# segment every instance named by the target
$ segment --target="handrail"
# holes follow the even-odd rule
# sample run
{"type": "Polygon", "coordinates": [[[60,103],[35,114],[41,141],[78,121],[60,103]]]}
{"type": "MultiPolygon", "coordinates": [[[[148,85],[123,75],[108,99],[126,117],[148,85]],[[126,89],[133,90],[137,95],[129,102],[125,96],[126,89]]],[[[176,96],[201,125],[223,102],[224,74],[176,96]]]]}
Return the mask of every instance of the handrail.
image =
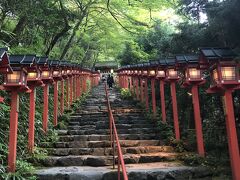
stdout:
{"type": "Polygon", "coordinates": [[[111,106],[109,100],[107,86],[105,82],[105,86],[106,98],[107,106],[109,117],[109,123],[110,135],[111,147],[113,150],[113,168],[115,168],[115,142],[113,141],[116,141],[118,156],[118,180],[122,179],[121,178],[120,173],[120,165],[121,165],[123,177],[124,180],[128,180],[127,172],[126,169],[123,157],[123,152],[122,154],[121,146],[119,140],[117,131],[114,118],[112,113],[111,106]]]}

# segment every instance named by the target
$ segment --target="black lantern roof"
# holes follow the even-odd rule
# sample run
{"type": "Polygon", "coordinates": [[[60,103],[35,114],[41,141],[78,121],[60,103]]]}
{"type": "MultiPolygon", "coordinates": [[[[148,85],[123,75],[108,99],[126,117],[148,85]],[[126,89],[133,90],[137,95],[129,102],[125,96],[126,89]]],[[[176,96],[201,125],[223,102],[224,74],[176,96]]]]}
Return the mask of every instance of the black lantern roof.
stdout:
{"type": "Polygon", "coordinates": [[[143,62],[143,67],[145,67],[145,68],[150,66],[150,63],[149,62],[145,62],[144,64],[143,62]]]}
{"type": "Polygon", "coordinates": [[[176,59],[177,63],[183,64],[188,63],[198,63],[199,59],[199,55],[195,54],[189,54],[185,55],[176,55],[176,59]]]}
{"type": "Polygon", "coordinates": [[[22,61],[21,62],[22,65],[27,65],[31,66],[32,64],[36,64],[37,62],[36,55],[25,55],[22,61]]]}
{"type": "Polygon", "coordinates": [[[137,64],[138,68],[142,68],[143,66],[142,62],[141,64],[137,64]]]}
{"type": "Polygon", "coordinates": [[[37,57],[37,64],[40,65],[47,65],[48,63],[48,57],[37,57]]]}
{"type": "Polygon", "coordinates": [[[237,53],[236,55],[230,48],[221,48],[218,47],[214,48],[200,48],[200,52],[209,60],[228,59],[232,59],[236,57],[237,57],[237,53]]]}
{"type": "Polygon", "coordinates": [[[60,63],[60,61],[58,60],[50,60],[49,63],[50,66],[54,67],[58,67],[60,63]]]}
{"type": "Polygon", "coordinates": [[[162,66],[166,66],[167,64],[166,59],[159,59],[158,62],[158,64],[162,66]]]}
{"type": "Polygon", "coordinates": [[[155,67],[159,65],[159,62],[156,60],[150,60],[149,62],[151,67],[155,67]]]}
{"type": "Polygon", "coordinates": [[[0,48],[0,59],[2,59],[2,58],[7,52],[8,48],[0,48]]]}
{"type": "Polygon", "coordinates": [[[20,65],[23,60],[25,57],[24,55],[10,55],[9,58],[10,64],[13,65],[20,65]]]}
{"type": "Polygon", "coordinates": [[[169,57],[165,59],[167,65],[174,66],[176,64],[176,60],[175,57],[169,57]]]}
{"type": "Polygon", "coordinates": [[[70,64],[66,61],[60,61],[59,64],[59,66],[64,67],[68,67],[68,64],[70,64]]]}

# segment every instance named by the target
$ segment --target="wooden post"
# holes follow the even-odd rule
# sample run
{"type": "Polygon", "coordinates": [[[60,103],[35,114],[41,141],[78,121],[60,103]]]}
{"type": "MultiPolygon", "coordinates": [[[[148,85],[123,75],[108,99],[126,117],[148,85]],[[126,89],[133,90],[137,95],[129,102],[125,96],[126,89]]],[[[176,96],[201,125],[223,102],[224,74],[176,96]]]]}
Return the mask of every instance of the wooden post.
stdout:
{"type": "Polygon", "coordinates": [[[61,80],[61,93],[60,106],[60,114],[63,115],[64,111],[64,80],[61,80]]]}
{"type": "Polygon", "coordinates": [[[57,125],[58,118],[57,120],[58,116],[58,81],[55,81],[54,86],[54,124],[53,122],[54,126],[58,126],[57,125]]]}
{"type": "Polygon", "coordinates": [[[192,88],[192,99],[194,111],[195,127],[196,131],[197,145],[198,150],[198,154],[203,157],[205,156],[204,144],[203,140],[202,123],[200,112],[199,100],[198,93],[198,85],[193,85],[192,88]]]}
{"type": "Polygon", "coordinates": [[[68,77],[66,80],[66,101],[67,109],[71,108],[70,107],[69,102],[69,81],[70,81],[68,77]]]}
{"type": "Polygon", "coordinates": [[[175,136],[176,140],[180,140],[180,132],[179,127],[178,112],[177,105],[176,90],[175,82],[173,80],[170,84],[171,91],[172,101],[173,114],[174,124],[175,136]]]}
{"type": "Polygon", "coordinates": [[[152,100],[152,108],[153,116],[156,117],[156,102],[155,87],[155,79],[153,78],[151,78],[151,86],[152,100]]]}
{"type": "Polygon", "coordinates": [[[166,123],[166,115],[165,100],[164,85],[164,81],[162,80],[160,80],[160,91],[161,105],[162,119],[163,122],[166,123]]]}
{"type": "Polygon", "coordinates": [[[146,111],[149,111],[149,104],[148,91],[148,80],[149,79],[145,78],[145,88],[144,86],[145,90],[145,101],[146,111]]]}
{"type": "Polygon", "coordinates": [[[43,101],[44,99],[43,104],[43,129],[45,133],[47,133],[48,127],[48,103],[49,89],[49,85],[47,84],[45,84],[44,89],[44,93],[43,95],[44,97],[43,101]]]}
{"type": "Polygon", "coordinates": [[[141,98],[141,102],[144,102],[144,94],[143,81],[144,81],[143,78],[140,78],[140,93],[141,97],[139,98],[141,98]]]}
{"type": "Polygon", "coordinates": [[[240,161],[239,148],[237,136],[235,120],[234,114],[234,110],[232,96],[232,91],[230,90],[226,90],[225,93],[224,98],[226,118],[226,127],[228,138],[228,143],[230,159],[232,171],[233,180],[239,180],[240,178],[240,171],[239,169],[240,165],[240,161]]]}
{"type": "Polygon", "coordinates": [[[140,100],[139,91],[139,80],[137,76],[135,80],[136,82],[136,99],[139,100],[140,100]]]}
{"type": "Polygon", "coordinates": [[[15,172],[16,168],[16,156],[17,138],[18,120],[19,103],[19,99],[18,92],[16,91],[12,91],[11,94],[11,104],[10,121],[9,138],[9,145],[8,162],[8,172],[15,172]]]}
{"type": "Polygon", "coordinates": [[[70,93],[70,99],[69,102],[71,106],[73,102],[73,76],[72,76],[69,78],[70,82],[70,91],[69,89],[70,93]]]}
{"type": "Polygon", "coordinates": [[[31,87],[30,97],[29,110],[29,124],[28,141],[28,149],[30,153],[33,153],[34,149],[34,143],[35,127],[35,102],[36,92],[35,87],[31,87]]]}

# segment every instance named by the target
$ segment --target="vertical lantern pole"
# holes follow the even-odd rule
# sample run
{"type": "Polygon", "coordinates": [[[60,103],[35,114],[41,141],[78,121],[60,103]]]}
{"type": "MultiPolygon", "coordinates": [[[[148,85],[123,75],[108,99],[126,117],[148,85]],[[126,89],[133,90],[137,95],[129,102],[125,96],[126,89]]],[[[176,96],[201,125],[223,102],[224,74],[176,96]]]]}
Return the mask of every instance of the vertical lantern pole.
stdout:
{"type": "Polygon", "coordinates": [[[132,94],[133,89],[132,82],[132,76],[129,76],[129,85],[130,91],[132,94]]]}
{"type": "Polygon", "coordinates": [[[43,97],[44,95],[43,108],[43,129],[45,133],[47,133],[48,125],[48,100],[49,90],[49,86],[50,85],[46,84],[45,85],[43,88],[44,92],[43,97]]]}
{"type": "Polygon", "coordinates": [[[86,77],[87,79],[86,75],[84,75],[83,80],[83,87],[85,94],[87,91],[87,81],[86,77]]]}
{"type": "Polygon", "coordinates": [[[195,125],[196,131],[197,145],[198,149],[198,153],[199,155],[204,157],[205,156],[204,145],[203,139],[202,126],[202,122],[200,112],[199,100],[198,93],[198,87],[197,85],[193,85],[192,88],[192,97],[194,112],[195,125]]]}
{"type": "Polygon", "coordinates": [[[151,78],[151,86],[152,100],[152,108],[153,116],[156,117],[156,102],[155,87],[155,79],[153,78],[151,78]]]}
{"type": "Polygon", "coordinates": [[[71,108],[70,107],[69,102],[69,81],[70,81],[68,77],[66,80],[66,101],[67,109],[71,108]]]}
{"type": "Polygon", "coordinates": [[[28,141],[28,149],[30,153],[33,153],[34,149],[34,140],[35,124],[35,102],[36,92],[35,87],[31,87],[30,97],[29,112],[29,124],[28,141]]]}
{"type": "Polygon", "coordinates": [[[81,86],[81,78],[80,74],[78,78],[79,86],[78,84],[79,88],[79,99],[81,96],[82,89],[81,86]]]}
{"type": "Polygon", "coordinates": [[[166,115],[165,100],[164,85],[164,81],[162,80],[160,80],[160,91],[161,105],[162,116],[162,120],[165,124],[166,122],[166,115]]]}
{"type": "Polygon", "coordinates": [[[64,111],[64,80],[61,80],[61,93],[60,106],[60,114],[63,115],[64,111]]]}
{"type": "Polygon", "coordinates": [[[145,78],[145,88],[144,86],[145,90],[145,101],[146,111],[149,111],[149,105],[148,92],[148,80],[149,79],[145,78]]]}
{"type": "Polygon", "coordinates": [[[141,102],[144,102],[144,93],[143,82],[143,78],[140,78],[140,98],[141,102]]]}
{"type": "Polygon", "coordinates": [[[137,75],[135,80],[136,82],[136,99],[139,100],[140,99],[139,96],[139,80],[137,75]]]}
{"type": "Polygon", "coordinates": [[[226,127],[228,138],[228,143],[230,159],[232,170],[233,179],[235,180],[239,180],[240,178],[240,170],[239,172],[240,162],[239,147],[238,142],[236,128],[234,113],[234,110],[232,96],[232,91],[229,89],[228,88],[225,92],[224,98],[226,118],[226,127]]]}
{"type": "Polygon", "coordinates": [[[57,122],[58,118],[57,120],[58,116],[57,118],[58,114],[58,81],[55,81],[54,86],[54,126],[57,126],[57,122]]]}
{"type": "Polygon", "coordinates": [[[180,132],[179,127],[178,114],[177,105],[176,90],[175,82],[173,80],[172,82],[171,80],[170,85],[172,100],[173,116],[174,122],[175,136],[176,140],[180,140],[180,132]]]}
{"type": "Polygon", "coordinates": [[[17,138],[18,120],[19,102],[19,96],[17,91],[11,91],[11,105],[10,120],[10,124],[9,141],[9,145],[8,162],[8,172],[15,172],[16,168],[16,156],[17,138]]]}
{"type": "Polygon", "coordinates": [[[70,105],[72,105],[73,99],[73,76],[72,76],[69,78],[70,82],[70,91],[69,89],[70,93],[70,100],[69,101],[70,105]]]}

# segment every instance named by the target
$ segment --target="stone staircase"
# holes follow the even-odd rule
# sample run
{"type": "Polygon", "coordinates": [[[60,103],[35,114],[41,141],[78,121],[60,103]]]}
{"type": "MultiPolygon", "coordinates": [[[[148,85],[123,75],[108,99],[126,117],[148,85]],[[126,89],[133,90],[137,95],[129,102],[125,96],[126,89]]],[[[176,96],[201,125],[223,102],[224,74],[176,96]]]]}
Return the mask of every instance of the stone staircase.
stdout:
{"type": "MultiPolygon", "coordinates": [[[[67,179],[112,180],[117,179],[117,171],[112,169],[113,159],[113,153],[111,147],[109,132],[109,121],[106,106],[104,86],[100,85],[99,87],[95,88],[85,104],[72,116],[67,129],[58,131],[59,137],[59,141],[54,144],[54,147],[48,148],[49,156],[41,163],[46,167],[37,171],[37,175],[39,179],[67,179]]],[[[161,140],[154,122],[146,119],[144,113],[141,109],[136,108],[136,102],[124,100],[120,100],[120,95],[118,91],[114,89],[110,91],[110,102],[112,107],[120,142],[124,156],[124,160],[127,165],[127,170],[129,174],[129,179],[134,179],[138,180],[145,179],[158,179],[159,173],[165,179],[169,179],[167,175],[177,171],[177,175],[170,175],[174,178],[179,179],[187,177],[194,179],[194,176],[200,179],[201,175],[196,175],[196,171],[199,174],[199,168],[184,167],[180,162],[176,162],[177,155],[171,146],[165,146],[161,140]],[[150,175],[154,169],[157,169],[156,174],[150,175]],[[148,174],[149,178],[144,176],[148,174]],[[145,173],[145,175],[140,175],[145,173]]],[[[205,175],[203,178],[208,177],[212,174],[204,169],[205,175]]],[[[115,160],[117,161],[117,156],[115,160]]]]}

